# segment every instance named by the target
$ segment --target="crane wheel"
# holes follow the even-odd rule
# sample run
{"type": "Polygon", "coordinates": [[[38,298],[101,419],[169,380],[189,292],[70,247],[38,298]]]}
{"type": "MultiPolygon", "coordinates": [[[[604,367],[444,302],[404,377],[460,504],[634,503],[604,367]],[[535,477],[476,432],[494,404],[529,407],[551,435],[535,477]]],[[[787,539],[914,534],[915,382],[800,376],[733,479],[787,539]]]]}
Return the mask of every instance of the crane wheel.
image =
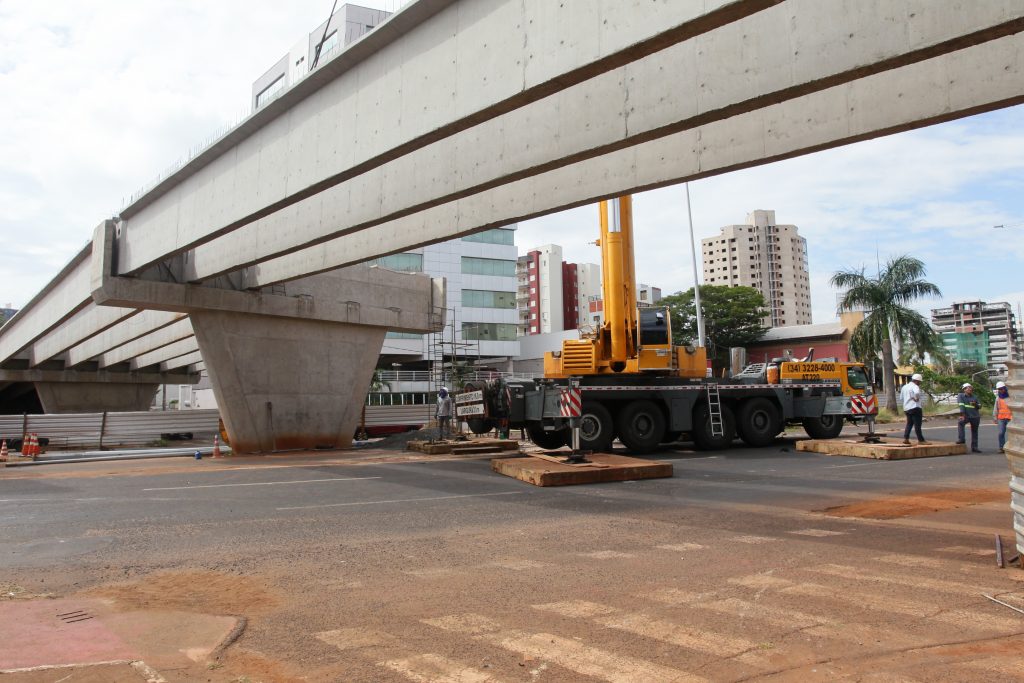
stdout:
{"type": "Polygon", "coordinates": [[[539,447],[546,449],[556,449],[566,445],[566,433],[564,430],[554,431],[545,431],[542,424],[532,424],[527,427],[527,432],[532,442],[539,447]]]}
{"type": "Polygon", "coordinates": [[[580,422],[580,449],[586,451],[608,451],[615,437],[614,422],[610,412],[603,404],[593,401],[583,401],[580,422]]]}
{"type": "Polygon", "coordinates": [[[706,403],[701,403],[695,408],[693,419],[692,439],[699,450],[717,450],[729,448],[735,438],[736,432],[736,421],[732,411],[727,404],[721,404],[722,426],[722,435],[713,435],[709,408],[706,403]]]}
{"type": "Polygon", "coordinates": [[[805,431],[811,438],[818,439],[830,439],[838,437],[843,427],[844,419],[842,415],[823,415],[816,418],[803,418],[802,425],[805,431]]]}
{"type": "Polygon", "coordinates": [[[664,414],[657,404],[649,400],[640,400],[627,403],[617,415],[617,429],[619,438],[631,451],[639,453],[647,453],[655,450],[662,441],[665,435],[666,422],[664,414]]]}
{"type": "Polygon", "coordinates": [[[742,402],[738,413],[737,428],[739,437],[748,445],[752,447],[762,447],[772,444],[776,436],[783,430],[783,418],[779,406],[766,397],[748,398],[742,402]]]}
{"type": "Polygon", "coordinates": [[[494,425],[486,418],[468,418],[466,421],[468,427],[473,434],[484,434],[494,430],[494,425]]]}

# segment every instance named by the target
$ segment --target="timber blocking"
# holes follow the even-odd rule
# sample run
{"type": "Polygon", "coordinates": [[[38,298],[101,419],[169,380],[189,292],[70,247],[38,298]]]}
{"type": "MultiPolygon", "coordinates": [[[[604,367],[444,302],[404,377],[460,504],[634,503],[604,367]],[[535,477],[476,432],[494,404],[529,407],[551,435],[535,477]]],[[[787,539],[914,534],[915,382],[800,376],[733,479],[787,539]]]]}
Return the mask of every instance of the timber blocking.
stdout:
{"type": "Polygon", "coordinates": [[[812,439],[796,441],[796,451],[823,453],[827,455],[848,456],[886,460],[893,460],[956,455],[964,455],[967,451],[966,445],[946,442],[939,442],[916,445],[905,445],[900,441],[891,440],[887,441],[883,439],[879,444],[851,440],[829,439],[812,439]]]}
{"type": "Polygon", "coordinates": [[[604,453],[595,453],[587,456],[589,463],[572,464],[558,461],[558,455],[563,457],[568,453],[555,451],[545,458],[527,456],[521,457],[493,459],[491,463],[492,471],[538,486],[559,486],[673,477],[673,467],[671,463],[660,462],[604,453]]]}

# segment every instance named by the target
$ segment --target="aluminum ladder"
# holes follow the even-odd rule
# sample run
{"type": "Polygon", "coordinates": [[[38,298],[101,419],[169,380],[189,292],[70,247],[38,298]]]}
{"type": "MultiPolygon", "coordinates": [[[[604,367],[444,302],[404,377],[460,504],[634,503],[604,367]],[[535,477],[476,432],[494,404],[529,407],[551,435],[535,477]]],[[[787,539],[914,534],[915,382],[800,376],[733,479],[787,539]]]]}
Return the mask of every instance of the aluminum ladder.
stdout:
{"type": "Polygon", "coordinates": [[[711,433],[712,437],[720,437],[724,436],[724,427],[722,415],[720,394],[717,383],[708,383],[707,390],[711,433]]]}

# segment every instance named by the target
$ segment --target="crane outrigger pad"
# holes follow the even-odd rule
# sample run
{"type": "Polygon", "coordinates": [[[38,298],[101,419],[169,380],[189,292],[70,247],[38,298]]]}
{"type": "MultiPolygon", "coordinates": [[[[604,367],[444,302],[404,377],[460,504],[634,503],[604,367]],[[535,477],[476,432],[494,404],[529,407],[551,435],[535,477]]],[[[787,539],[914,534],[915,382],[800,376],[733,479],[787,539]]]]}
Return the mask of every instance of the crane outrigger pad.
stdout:
{"type": "Polygon", "coordinates": [[[588,463],[578,463],[560,462],[568,452],[555,451],[542,453],[545,457],[532,457],[529,453],[523,457],[491,459],[492,471],[538,486],[559,486],[673,477],[673,467],[671,463],[643,459],[605,453],[587,454],[588,463]]]}
{"type": "Polygon", "coordinates": [[[862,441],[833,439],[812,439],[796,441],[796,451],[814,452],[830,455],[848,456],[887,460],[893,460],[956,455],[964,455],[967,451],[965,445],[946,442],[930,442],[926,444],[907,445],[895,440],[886,441],[882,439],[881,443],[866,443],[862,441]]]}

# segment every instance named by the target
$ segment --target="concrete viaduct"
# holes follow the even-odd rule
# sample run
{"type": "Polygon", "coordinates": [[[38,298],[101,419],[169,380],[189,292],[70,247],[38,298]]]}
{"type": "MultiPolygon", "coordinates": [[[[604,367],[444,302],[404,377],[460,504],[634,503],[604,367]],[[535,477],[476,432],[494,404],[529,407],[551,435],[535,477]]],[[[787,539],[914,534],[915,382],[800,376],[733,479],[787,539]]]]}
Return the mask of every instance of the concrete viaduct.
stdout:
{"type": "Polygon", "coordinates": [[[381,256],[615,196],[705,177],[1024,102],[1024,2],[1007,0],[417,0],[264,107],[95,228],[92,242],[0,332],[0,381],[12,391],[33,382],[47,411],[143,404],[155,382],[192,380],[205,363],[232,439],[243,452],[346,443],[386,329],[429,332],[440,327],[444,283],[356,265],[381,256]]]}

